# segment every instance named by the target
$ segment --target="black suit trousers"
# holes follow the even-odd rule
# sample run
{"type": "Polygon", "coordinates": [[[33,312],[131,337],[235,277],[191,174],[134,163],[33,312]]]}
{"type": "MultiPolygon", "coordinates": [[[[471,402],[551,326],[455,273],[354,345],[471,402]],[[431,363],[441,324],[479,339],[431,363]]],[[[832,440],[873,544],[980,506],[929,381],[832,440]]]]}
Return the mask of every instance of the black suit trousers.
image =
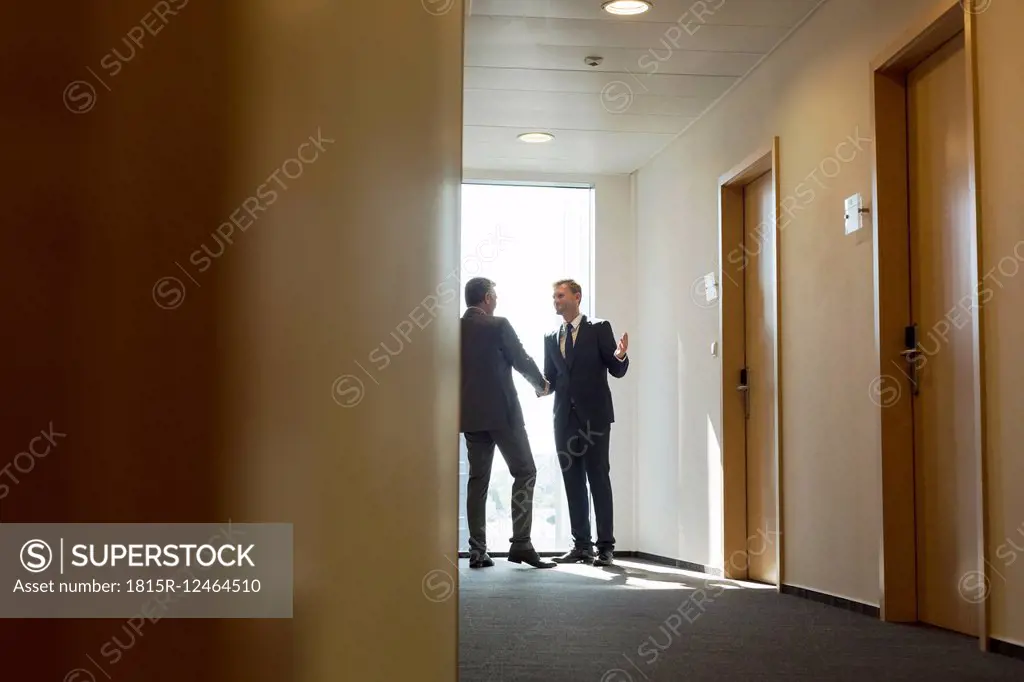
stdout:
{"type": "Polygon", "coordinates": [[[557,421],[555,429],[555,440],[569,508],[571,532],[575,548],[591,550],[594,545],[591,534],[588,483],[593,501],[597,530],[597,550],[613,550],[615,543],[613,525],[614,520],[612,487],[610,477],[609,449],[611,424],[597,424],[581,419],[575,408],[571,408],[567,419],[557,421]]]}
{"type": "Polygon", "coordinates": [[[537,471],[525,427],[520,425],[511,428],[493,431],[467,432],[465,436],[468,451],[469,477],[467,488],[467,513],[470,536],[469,543],[472,552],[482,553],[487,551],[486,525],[486,503],[490,480],[494,451],[496,446],[503,457],[513,478],[511,508],[513,535],[510,541],[513,549],[533,549],[531,537],[533,512],[533,499],[537,471]]]}

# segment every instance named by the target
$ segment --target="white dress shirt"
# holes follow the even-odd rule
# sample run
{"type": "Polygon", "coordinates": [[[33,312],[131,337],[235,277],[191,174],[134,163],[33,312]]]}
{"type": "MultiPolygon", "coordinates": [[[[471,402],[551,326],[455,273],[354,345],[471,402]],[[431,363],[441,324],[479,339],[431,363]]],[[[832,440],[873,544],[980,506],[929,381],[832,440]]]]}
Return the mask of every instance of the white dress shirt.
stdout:
{"type": "MultiPolygon", "coordinates": [[[[565,356],[566,322],[563,322],[560,329],[559,336],[559,343],[560,351],[564,360],[565,356]]],[[[583,316],[580,312],[571,323],[573,328],[573,343],[575,347],[579,329],[583,316]]],[[[626,354],[621,358],[616,358],[621,362],[625,360],[626,354]]]]}

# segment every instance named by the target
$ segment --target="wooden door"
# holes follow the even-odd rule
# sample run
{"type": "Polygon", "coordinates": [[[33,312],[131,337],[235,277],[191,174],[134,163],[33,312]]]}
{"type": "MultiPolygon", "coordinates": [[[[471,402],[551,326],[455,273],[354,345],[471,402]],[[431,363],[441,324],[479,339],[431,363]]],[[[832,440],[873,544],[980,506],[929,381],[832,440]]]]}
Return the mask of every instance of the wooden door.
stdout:
{"type": "Polygon", "coordinates": [[[778,571],[776,550],[778,525],[777,520],[775,345],[776,341],[774,298],[776,272],[775,268],[774,195],[772,176],[770,171],[754,180],[744,188],[744,252],[747,258],[744,273],[745,350],[749,404],[746,426],[747,523],[748,578],[754,581],[776,584],[778,571]]]}
{"type": "Polygon", "coordinates": [[[918,393],[913,397],[918,598],[919,621],[970,635],[978,635],[978,607],[959,593],[962,579],[978,569],[977,467],[975,453],[975,405],[973,385],[974,344],[970,298],[976,286],[972,283],[968,133],[964,36],[961,32],[908,75],[908,151],[910,202],[911,308],[917,331],[917,356],[911,359],[907,369],[916,379],[918,393]]]}

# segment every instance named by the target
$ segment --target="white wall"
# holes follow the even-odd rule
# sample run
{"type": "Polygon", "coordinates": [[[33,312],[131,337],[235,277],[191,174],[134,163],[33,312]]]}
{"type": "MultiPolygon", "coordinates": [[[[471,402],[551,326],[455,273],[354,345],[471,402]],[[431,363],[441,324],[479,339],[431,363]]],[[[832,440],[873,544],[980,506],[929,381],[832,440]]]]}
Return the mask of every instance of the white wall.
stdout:
{"type": "Polygon", "coordinates": [[[631,369],[623,379],[610,379],[617,420],[611,434],[610,455],[614,496],[617,551],[637,550],[635,515],[636,387],[638,383],[635,356],[638,322],[635,303],[636,297],[636,235],[633,214],[633,192],[631,175],[571,175],[472,170],[464,170],[464,181],[501,181],[512,182],[592,184],[595,190],[594,283],[595,291],[583,293],[593,297],[596,316],[610,321],[617,336],[630,332],[631,369]]]}
{"type": "MultiPolygon", "coordinates": [[[[872,242],[870,233],[846,237],[843,228],[843,198],[858,192],[870,199],[872,146],[869,64],[925,15],[953,0],[829,0],[782,46],[708,114],[636,174],[638,326],[635,381],[645,389],[638,397],[638,543],[641,550],[706,564],[722,564],[714,536],[721,509],[721,491],[708,477],[721,423],[719,361],[708,350],[718,336],[718,309],[700,307],[689,296],[695,278],[718,269],[717,178],[779,135],[782,206],[780,248],[782,422],[785,583],[873,604],[878,604],[880,528],[880,413],[868,390],[879,371],[875,346],[872,242]]],[[[1015,561],[1024,531],[1024,500],[1018,488],[1024,468],[1024,422],[1017,417],[1024,408],[1024,373],[1019,356],[1024,300],[1024,277],[1015,277],[1024,256],[1019,182],[1024,146],[1019,124],[1024,88],[1019,75],[1024,65],[1017,29],[1024,18],[1024,2],[992,2],[977,16],[982,214],[982,272],[996,277],[985,284],[994,294],[983,310],[985,380],[988,399],[988,502],[992,635],[1024,644],[1024,562],[1015,561]]]]}
{"type": "Polygon", "coordinates": [[[708,461],[716,459],[721,425],[720,358],[711,356],[710,343],[719,340],[719,309],[697,306],[690,294],[695,278],[718,269],[718,178],[779,136],[781,196],[798,206],[779,237],[783,406],[785,582],[877,605],[879,589],[879,413],[867,390],[878,370],[875,352],[871,240],[843,235],[843,198],[855,193],[871,197],[871,142],[859,141],[871,131],[869,63],[935,0],[829,0],[723,101],[637,173],[639,290],[667,294],[639,298],[641,370],[636,378],[645,388],[639,399],[639,543],[642,550],[705,564],[722,565],[717,538],[723,496],[708,461]]]}

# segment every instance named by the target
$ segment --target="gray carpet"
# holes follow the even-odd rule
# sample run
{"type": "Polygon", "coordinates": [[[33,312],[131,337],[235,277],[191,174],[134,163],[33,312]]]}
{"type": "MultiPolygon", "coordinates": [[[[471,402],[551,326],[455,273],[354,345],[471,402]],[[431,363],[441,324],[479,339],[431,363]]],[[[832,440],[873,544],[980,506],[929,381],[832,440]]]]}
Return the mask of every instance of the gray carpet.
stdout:
{"type": "Polygon", "coordinates": [[[1004,656],[979,652],[976,639],[934,629],[883,623],[872,617],[769,590],[747,588],[738,583],[623,558],[614,568],[569,567],[541,570],[518,567],[498,558],[493,568],[469,570],[467,560],[460,560],[460,682],[631,682],[710,681],[909,682],[1004,680],[1010,682],[1024,681],[1024,662],[1004,656]]]}

